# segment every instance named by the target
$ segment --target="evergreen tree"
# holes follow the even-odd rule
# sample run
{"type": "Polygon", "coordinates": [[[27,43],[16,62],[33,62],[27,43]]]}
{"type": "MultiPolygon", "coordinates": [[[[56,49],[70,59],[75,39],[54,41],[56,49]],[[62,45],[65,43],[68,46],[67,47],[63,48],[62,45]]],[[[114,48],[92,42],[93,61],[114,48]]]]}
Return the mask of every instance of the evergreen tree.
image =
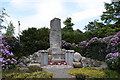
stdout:
{"type": "Polygon", "coordinates": [[[96,36],[97,37],[103,37],[113,35],[117,32],[120,31],[120,1],[118,2],[105,3],[105,7],[106,11],[104,12],[103,13],[100,19],[104,22],[99,22],[96,20],[92,21],[94,22],[88,22],[90,23],[86,26],[85,27],[84,29],[87,31],[84,33],[89,39],[96,36]]]}
{"type": "Polygon", "coordinates": [[[0,11],[0,35],[2,35],[2,30],[6,28],[3,24],[2,26],[3,21],[4,23],[6,19],[5,17],[8,16],[5,11],[5,8],[1,8],[0,11]]]}
{"type": "Polygon", "coordinates": [[[8,16],[7,12],[6,14],[5,8],[1,8],[0,13],[0,35],[13,35],[14,33],[14,27],[12,22],[7,20],[6,18],[11,16],[8,16]],[[4,29],[7,31],[4,33],[2,33],[3,28],[4,29]],[[2,23],[5,23],[3,26],[2,23]],[[9,23],[9,24],[8,25],[8,23],[9,23]]]}
{"type": "Polygon", "coordinates": [[[63,28],[63,30],[68,31],[73,31],[73,27],[71,27],[75,24],[72,23],[72,19],[73,18],[69,17],[62,23],[66,26],[63,28]]]}
{"type": "Polygon", "coordinates": [[[120,27],[120,0],[119,2],[105,3],[105,7],[106,11],[104,12],[103,13],[101,17],[101,20],[103,20],[107,27],[108,26],[113,28],[118,27],[120,27]]]}
{"type": "Polygon", "coordinates": [[[75,24],[73,22],[72,24],[72,19],[73,18],[69,17],[62,23],[66,26],[62,29],[62,40],[64,40],[71,43],[77,43],[81,41],[86,40],[86,38],[83,34],[83,32],[78,29],[77,30],[73,30],[73,27],[71,27],[75,24]]]}
{"type": "Polygon", "coordinates": [[[84,30],[89,31],[93,31],[97,29],[97,28],[101,28],[105,26],[102,22],[98,22],[98,20],[93,20],[95,21],[89,22],[89,24],[85,26],[84,30]]]}
{"type": "Polygon", "coordinates": [[[40,50],[45,50],[49,48],[49,29],[47,28],[39,28],[41,29],[33,28],[28,28],[28,29],[23,31],[20,36],[20,40],[21,38],[20,43],[21,43],[23,47],[21,51],[22,55],[26,56],[32,54],[37,51],[40,50]]]}
{"type": "Polygon", "coordinates": [[[10,22],[7,28],[5,35],[9,35],[7,36],[12,35],[14,34],[14,27],[12,22],[10,22]]]}

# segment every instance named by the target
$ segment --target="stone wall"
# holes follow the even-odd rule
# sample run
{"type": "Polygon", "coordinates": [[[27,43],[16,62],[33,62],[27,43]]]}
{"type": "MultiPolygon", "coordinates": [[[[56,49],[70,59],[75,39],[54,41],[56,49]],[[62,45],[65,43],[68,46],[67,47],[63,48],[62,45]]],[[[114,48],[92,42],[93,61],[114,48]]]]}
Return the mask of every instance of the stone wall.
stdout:
{"type": "Polygon", "coordinates": [[[48,54],[47,50],[40,50],[37,52],[33,53],[33,54],[26,57],[24,56],[19,59],[18,62],[17,66],[24,68],[25,68],[32,65],[43,66],[48,65],[48,54]]]}
{"type": "MultiPolygon", "coordinates": [[[[67,64],[76,68],[92,67],[100,67],[102,65],[101,61],[96,60],[84,57],[79,54],[81,53],[75,52],[73,51],[75,50],[68,50],[62,49],[62,54],[66,56],[64,56],[65,58],[65,62],[67,62],[67,64]]],[[[35,66],[40,66],[40,67],[49,65],[48,61],[49,63],[49,58],[53,56],[49,56],[48,54],[49,54],[48,50],[40,50],[37,52],[33,53],[33,54],[26,57],[25,56],[21,57],[18,61],[18,65],[16,65],[22,68],[27,68],[28,66],[37,65],[35,66]]],[[[102,66],[106,68],[108,66],[104,65],[102,66]]]]}

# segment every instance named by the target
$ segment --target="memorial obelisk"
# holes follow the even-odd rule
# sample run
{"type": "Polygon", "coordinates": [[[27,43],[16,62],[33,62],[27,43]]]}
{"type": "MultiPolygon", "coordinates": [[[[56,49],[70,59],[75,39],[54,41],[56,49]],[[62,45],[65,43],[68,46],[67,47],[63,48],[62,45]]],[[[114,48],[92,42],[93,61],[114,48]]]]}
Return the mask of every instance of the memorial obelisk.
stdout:
{"type": "Polygon", "coordinates": [[[50,32],[50,44],[51,54],[60,54],[61,52],[61,20],[58,18],[53,18],[55,19],[51,20],[50,25],[50,29],[51,27],[50,32]]]}

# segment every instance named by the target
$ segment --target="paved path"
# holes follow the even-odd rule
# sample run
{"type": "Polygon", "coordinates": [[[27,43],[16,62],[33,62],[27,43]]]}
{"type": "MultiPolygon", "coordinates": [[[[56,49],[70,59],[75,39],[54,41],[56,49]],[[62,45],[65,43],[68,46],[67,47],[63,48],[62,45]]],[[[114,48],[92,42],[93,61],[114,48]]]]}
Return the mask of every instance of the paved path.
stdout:
{"type": "Polygon", "coordinates": [[[68,74],[69,71],[73,69],[74,68],[63,68],[59,67],[61,68],[56,68],[56,65],[55,67],[49,68],[44,68],[43,71],[53,72],[53,78],[76,78],[72,75],[68,74]]]}

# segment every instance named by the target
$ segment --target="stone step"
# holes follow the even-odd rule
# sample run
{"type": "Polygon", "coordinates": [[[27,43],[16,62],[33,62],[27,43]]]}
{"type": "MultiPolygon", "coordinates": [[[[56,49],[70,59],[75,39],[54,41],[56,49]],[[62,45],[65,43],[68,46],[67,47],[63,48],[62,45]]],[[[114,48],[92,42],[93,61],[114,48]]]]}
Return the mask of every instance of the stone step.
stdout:
{"type": "Polygon", "coordinates": [[[66,68],[71,68],[72,70],[73,66],[67,65],[46,65],[48,66],[44,66],[41,68],[52,69],[56,69],[54,68],[61,69],[66,69],[64,68],[68,69],[66,68]]]}

